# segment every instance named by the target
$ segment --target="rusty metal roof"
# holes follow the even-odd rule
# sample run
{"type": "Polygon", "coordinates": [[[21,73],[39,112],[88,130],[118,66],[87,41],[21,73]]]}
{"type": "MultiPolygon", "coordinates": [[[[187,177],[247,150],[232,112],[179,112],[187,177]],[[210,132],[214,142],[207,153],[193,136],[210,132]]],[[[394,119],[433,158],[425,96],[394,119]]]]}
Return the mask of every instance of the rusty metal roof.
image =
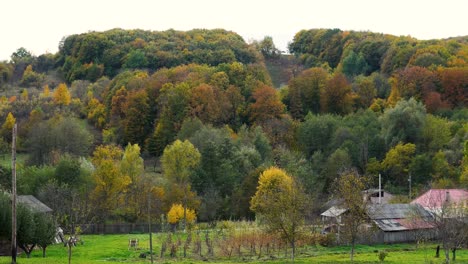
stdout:
{"type": "Polygon", "coordinates": [[[419,205],[409,204],[383,204],[379,205],[373,205],[368,207],[368,214],[371,220],[373,220],[382,231],[397,231],[419,229],[432,228],[431,222],[430,220],[432,215],[419,205]]]}

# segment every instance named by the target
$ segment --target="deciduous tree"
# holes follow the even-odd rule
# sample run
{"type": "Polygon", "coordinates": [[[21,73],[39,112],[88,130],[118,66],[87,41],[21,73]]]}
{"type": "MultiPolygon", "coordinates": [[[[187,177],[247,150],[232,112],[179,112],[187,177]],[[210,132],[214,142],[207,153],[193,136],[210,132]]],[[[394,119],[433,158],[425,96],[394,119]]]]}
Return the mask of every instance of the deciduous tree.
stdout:
{"type": "MultiPolygon", "coordinates": [[[[184,207],[180,204],[173,204],[167,214],[167,219],[170,224],[177,224],[184,220],[184,207]]],[[[186,223],[188,224],[192,224],[194,223],[196,219],[196,215],[195,211],[189,208],[187,208],[186,213],[186,223]]]]}
{"type": "Polygon", "coordinates": [[[122,160],[120,164],[120,171],[124,176],[129,178],[131,182],[128,187],[128,190],[126,194],[126,202],[125,206],[130,213],[131,211],[133,219],[137,219],[142,216],[146,207],[146,203],[141,204],[140,202],[146,200],[147,196],[148,195],[144,195],[145,185],[151,185],[151,182],[145,182],[144,171],[144,162],[140,155],[140,148],[137,144],[133,144],[133,145],[129,143],[126,147],[123,154],[122,160]],[[143,199],[140,198],[143,196],[143,199]]]}
{"type": "Polygon", "coordinates": [[[409,166],[412,160],[416,150],[416,145],[411,143],[404,144],[400,143],[393,148],[388,151],[382,163],[383,168],[388,171],[388,180],[395,184],[399,186],[405,186],[408,175],[409,166]]]}
{"type": "Polygon", "coordinates": [[[11,112],[9,112],[4,123],[2,124],[1,131],[2,136],[6,139],[7,142],[11,142],[12,136],[12,129],[15,123],[16,123],[16,119],[11,112]]]}
{"type": "Polygon", "coordinates": [[[201,156],[198,150],[187,140],[183,141],[177,140],[173,143],[165,148],[161,159],[164,175],[169,181],[178,185],[183,189],[184,195],[182,203],[184,207],[184,229],[186,225],[187,211],[187,201],[190,183],[190,176],[195,168],[199,165],[201,156]]]}
{"type": "Polygon", "coordinates": [[[55,104],[62,106],[66,106],[70,104],[71,100],[71,96],[67,86],[65,83],[62,83],[58,85],[53,94],[53,99],[55,104]]]}
{"type": "Polygon", "coordinates": [[[43,258],[47,257],[46,256],[46,249],[49,245],[53,244],[56,236],[56,226],[51,216],[43,213],[34,213],[35,231],[35,238],[37,245],[42,248],[43,258]]]}
{"type": "Polygon", "coordinates": [[[368,183],[368,179],[359,175],[354,171],[347,171],[342,174],[335,182],[334,194],[336,198],[343,200],[342,207],[347,210],[342,218],[342,227],[340,231],[340,238],[350,243],[351,245],[350,260],[353,261],[355,245],[358,237],[361,233],[360,226],[368,221],[367,210],[368,203],[367,199],[363,199],[362,193],[367,187],[368,183]]]}
{"type": "Polygon", "coordinates": [[[253,97],[255,101],[250,107],[251,112],[250,116],[250,120],[254,123],[260,124],[265,121],[276,118],[280,118],[284,112],[285,106],[280,100],[278,92],[273,88],[269,86],[265,85],[261,85],[253,92],[253,97]]]}
{"type": "Polygon", "coordinates": [[[388,147],[394,146],[399,142],[408,143],[418,143],[421,137],[421,132],[426,121],[426,112],[423,104],[412,98],[409,100],[402,100],[393,108],[386,109],[384,113],[380,118],[382,128],[381,132],[387,146],[388,147]]]}
{"type": "Polygon", "coordinates": [[[128,143],[137,144],[144,147],[144,142],[151,130],[151,123],[150,116],[149,99],[147,94],[145,90],[141,90],[133,93],[129,93],[125,107],[124,114],[125,112],[125,119],[123,120],[124,130],[124,142],[128,143]]]}
{"type": "Polygon", "coordinates": [[[306,197],[300,185],[290,176],[283,170],[275,167],[271,167],[263,172],[260,176],[256,193],[251,200],[251,209],[256,213],[260,220],[266,224],[270,231],[279,233],[285,241],[291,245],[292,249],[292,259],[294,260],[296,249],[296,243],[300,236],[303,229],[301,229],[305,219],[306,201],[306,197]]]}
{"type": "Polygon", "coordinates": [[[299,76],[292,78],[289,83],[290,103],[290,111],[294,118],[301,119],[310,112],[317,114],[320,112],[321,106],[321,97],[326,87],[327,82],[330,77],[328,72],[324,68],[316,67],[304,71],[299,74],[299,76]]]}
{"type": "Polygon", "coordinates": [[[91,198],[94,203],[96,210],[96,215],[103,220],[108,215],[123,205],[123,200],[128,187],[131,182],[131,178],[127,175],[122,174],[120,167],[120,163],[123,153],[119,147],[112,145],[106,145],[97,147],[93,154],[92,162],[95,167],[95,171],[91,174],[95,184],[95,187],[91,194],[91,198]]]}
{"type": "Polygon", "coordinates": [[[327,81],[326,87],[323,91],[321,98],[321,108],[323,112],[335,114],[346,114],[352,112],[353,101],[353,97],[352,93],[351,86],[344,75],[340,73],[335,73],[332,78],[327,81]]]}

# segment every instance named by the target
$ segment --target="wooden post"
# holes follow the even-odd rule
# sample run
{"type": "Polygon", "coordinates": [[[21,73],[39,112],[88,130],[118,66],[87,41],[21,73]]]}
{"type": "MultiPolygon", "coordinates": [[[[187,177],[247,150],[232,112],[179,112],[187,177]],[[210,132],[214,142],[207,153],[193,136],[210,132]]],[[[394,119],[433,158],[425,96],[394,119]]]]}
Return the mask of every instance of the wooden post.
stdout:
{"type": "Polygon", "coordinates": [[[409,199],[411,199],[411,183],[412,185],[411,173],[409,173],[409,179],[408,177],[409,187],[409,199]]]}
{"type": "Polygon", "coordinates": [[[12,231],[11,244],[12,264],[16,264],[17,250],[17,236],[16,238],[17,232],[16,228],[17,230],[16,224],[17,226],[16,209],[16,195],[17,197],[16,190],[16,140],[17,128],[17,124],[15,123],[13,127],[12,136],[12,231]]]}
{"type": "Polygon", "coordinates": [[[152,238],[151,221],[151,207],[150,203],[151,199],[151,190],[148,194],[148,225],[149,237],[150,253],[151,263],[153,263],[153,251],[152,238]]]}

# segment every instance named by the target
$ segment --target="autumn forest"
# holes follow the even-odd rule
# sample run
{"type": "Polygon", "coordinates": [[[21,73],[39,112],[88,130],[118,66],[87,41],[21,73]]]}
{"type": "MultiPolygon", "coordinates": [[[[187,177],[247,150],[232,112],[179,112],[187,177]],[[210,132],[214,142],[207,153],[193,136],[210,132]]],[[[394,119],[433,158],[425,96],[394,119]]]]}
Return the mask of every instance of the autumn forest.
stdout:
{"type": "Polygon", "coordinates": [[[0,170],[0,189],[11,189],[11,145],[13,124],[18,124],[18,194],[32,194],[51,207],[59,223],[116,222],[142,222],[147,218],[147,198],[154,200],[153,215],[163,215],[184,205],[189,208],[187,218],[203,222],[225,219],[255,219],[250,204],[262,172],[273,166],[280,168],[297,181],[311,202],[310,218],[316,217],[321,205],[331,197],[334,181],[343,172],[353,170],[372,179],[370,187],[378,187],[378,174],[382,175],[384,188],[403,201],[408,201],[408,176],[412,177],[412,198],[430,188],[468,188],[468,37],[423,41],[411,37],[332,29],[312,29],[299,31],[289,45],[289,52],[279,51],[270,37],[248,43],[236,33],[224,30],[156,31],[114,29],[103,32],[91,32],[67,36],[59,44],[59,52],[36,55],[21,47],[11,55],[11,60],[0,62],[0,149],[3,159],[0,170]]]}

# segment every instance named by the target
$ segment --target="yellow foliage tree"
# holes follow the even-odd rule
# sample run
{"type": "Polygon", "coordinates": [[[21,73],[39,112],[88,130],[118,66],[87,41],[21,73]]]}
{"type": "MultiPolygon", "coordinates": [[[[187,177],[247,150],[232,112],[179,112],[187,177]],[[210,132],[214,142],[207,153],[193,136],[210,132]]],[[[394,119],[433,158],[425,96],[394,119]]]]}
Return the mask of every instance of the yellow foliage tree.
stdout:
{"type": "Polygon", "coordinates": [[[45,85],[43,89],[42,97],[46,98],[50,97],[50,89],[48,85],[45,85]]]}
{"type": "Polygon", "coordinates": [[[118,210],[121,206],[129,185],[131,184],[131,178],[127,175],[123,174],[120,168],[120,163],[124,152],[118,147],[113,145],[98,146],[93,154],[92,162],[95,168],[92,176],[95,184],[95,188],[92,193],[91,197],[96,207],[95,208],[96,212],[102,217],[104,217],[114,210],[118,210]]]}
{"type": "Polygon", "coordinates": [[[70,104],[71,100],[71,96],[66,84],[65,83],[61,83],[56,89],[53,95],[53,99],[55,103],[61,106],[66,106],[70,104]]]}
{"type": "Polygon", "coordinates": [[[263,172],[259,178],[257,190],[250,203],[250,209],[255,212],[260,219],[267,225],[270,231],[279,233],[284,240],[291,245],[293,251],[292,254],[293,261],[296,248],[296,243],[300,236],[302,231],[301,227],[305,221],[306,196],[300,184],[299,184],[283,170],[276,167],[271,167],[263,172]]]}
{"type": "Polygon", "coordinates": [[[12,129],[15,123],[16,123],[16,119],[11,112],[9,112],[4,123],[3,124],[1,128],[1,132],[3,137],[9,142],[11,142],[12,134],[12,129]]]}
{"type": "Polygon", "coordinates": [[[88,111],[87,118],[93,122],[96,127],[101,128],[103,127],[106,121],[106,117],[105,119],[106,114],[105,105],[99,102],[96,98],[92,98],[88,103],[87,110],[88,111]]]}
{"type": "Polygon", "coordinates": [[[21,100],[26,102],[27,101],[29,100],[29,95],[27,89],[23,89],[23,91],[21,93],[21,100]]]}
{"type": "Polygon", "coordinates": [[[11,131],[13,127],[16,122],[16,119],[11,112],[9,112],[3,125],[2,126],[2,130],[6,130],[11,131]]]}
{"type": "Polygon", "coordinates": [[[387,100],[387,106],[390,107],[394,107],[401,98],[400,92],[397,88],[395,84],[396,81],[393,79],[391,79],[392,86],[390,94],[387,100]]]}
{"type": "Polygon", "coordinates": [[[416,145],[411,143],[404,144],[400,142],[394,147],[387,152],[385,158],[381,164],[383,169],[385,169],[389,178],[391,182],[398,186],[404,185],[407,179],[409,167],[410,164],[416,151],[416,145]]]}
{"type": "Polygon", "coordinates": [[[177,139],[174,143],[166,147],[161,158],[162,167],[165,175],[169,182],[176,184],[181,187],[184,193],[183,198],[184,211],[186,211],[190,188],[190,176],[195,168],[199,165],[201,159],[201,155],[196,147],[194,147],[190,141],[186,140],[183,142],[177,139]]]}
{"type": "MultiPolygon", "coordinates": [[[[178,224],[180,221],[184,219],[184,207],[180,204],[173,204],[170,209],[167,215],[168,222],[171,224],[178,224]]],[[[186,218],[187,224],[194,223],[196,219],[196,214],[194,210],[187,208],[186,214],[186,218]]]]}

